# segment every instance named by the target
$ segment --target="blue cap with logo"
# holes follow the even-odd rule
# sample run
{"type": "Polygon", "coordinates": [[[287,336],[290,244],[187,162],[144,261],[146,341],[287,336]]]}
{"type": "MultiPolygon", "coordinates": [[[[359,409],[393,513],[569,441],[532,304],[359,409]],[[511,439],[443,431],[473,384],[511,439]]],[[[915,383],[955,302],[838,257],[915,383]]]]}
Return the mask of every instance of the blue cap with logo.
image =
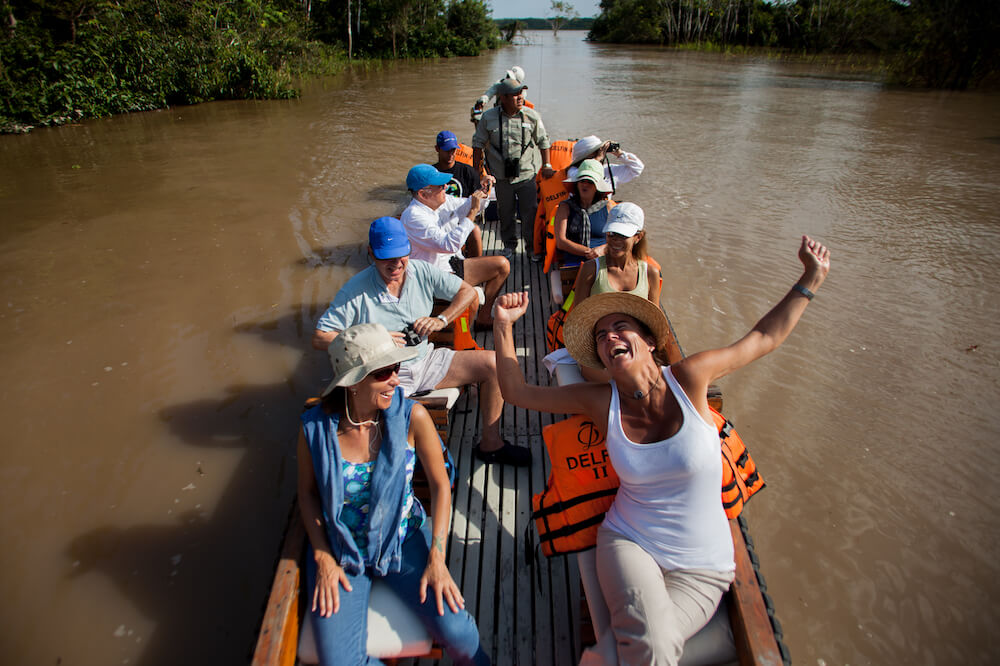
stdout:
{"type": "Polygon", "coordinates": [[[391,259],[407,256],[411,251],[410,244],[404,227],[401,221],[392,217],[380,217],[372,222],[369,232],[369,244],[375,258],[380,260],[391,259]]]}
{"type": "Polygon", "coordinates": [[[420,164],[411,168],[408,173],[406,180],[406,184],[408,189],[415,192],[425,187],[433,185],[446,185],[451,179],[451,175],[438,171],[434,166],[427,164],[420,164]]]}
{"type": "Polygon", "coordinates": [[[436,147],[441,150],[454,150],[459,148],[459,143],[457,137],[452,131],[444,130],[437,135],[436,142],[436,147]]]}

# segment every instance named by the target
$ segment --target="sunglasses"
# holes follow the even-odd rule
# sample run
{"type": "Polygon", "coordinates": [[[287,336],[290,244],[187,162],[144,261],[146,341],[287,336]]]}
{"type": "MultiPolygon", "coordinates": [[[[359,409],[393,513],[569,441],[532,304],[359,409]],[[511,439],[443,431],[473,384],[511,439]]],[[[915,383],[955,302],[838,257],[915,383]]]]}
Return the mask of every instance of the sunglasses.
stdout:
{"type": "Polygon", "coordinates": [[[378,369],[371,372],[368,376],[372,378],[376,381],[384,381],[389,379],[394,374],[399,372],[401,366],[400,362],[395,364],[378,369]]]}

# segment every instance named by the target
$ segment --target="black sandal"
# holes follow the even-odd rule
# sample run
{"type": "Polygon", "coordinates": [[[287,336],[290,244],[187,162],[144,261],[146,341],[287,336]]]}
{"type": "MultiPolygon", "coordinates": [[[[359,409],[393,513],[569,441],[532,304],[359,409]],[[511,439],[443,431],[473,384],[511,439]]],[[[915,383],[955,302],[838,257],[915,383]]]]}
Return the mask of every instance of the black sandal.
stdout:
{"type": "Polygon", "coordinates": [[[474,447],[473,453],[476,458],[488,464],[506,464],[519,467],[531,465],[532,457],[531,451],[527,448],[514,445],[505,439],[503,446],[498,449],[491,451],[484,451],[478,446],[474,447]]]}

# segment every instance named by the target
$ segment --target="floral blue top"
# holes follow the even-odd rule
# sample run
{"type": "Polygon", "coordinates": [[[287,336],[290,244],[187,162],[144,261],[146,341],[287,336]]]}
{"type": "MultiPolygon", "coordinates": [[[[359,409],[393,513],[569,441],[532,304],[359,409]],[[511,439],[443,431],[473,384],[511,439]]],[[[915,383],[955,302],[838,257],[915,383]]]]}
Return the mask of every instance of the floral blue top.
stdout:
{"type": "MultiPolygon", "coordinates": [[[[367,530],[371,491],[371,476],[375,461],[356,464],[343,459],[342,466],[344,481],[344,505],[341,519],[348,528],[362,556],[367,559],[368,534],[367,530]]],[[[407,445],[405,468],[406,475],[403,519],[399,527],[399,540],[403,542],[411,531],[422,527],[426,514],[419,501],[414,498],[412,488],[412,478],[416,460],[415,448],[407,445]]]]}

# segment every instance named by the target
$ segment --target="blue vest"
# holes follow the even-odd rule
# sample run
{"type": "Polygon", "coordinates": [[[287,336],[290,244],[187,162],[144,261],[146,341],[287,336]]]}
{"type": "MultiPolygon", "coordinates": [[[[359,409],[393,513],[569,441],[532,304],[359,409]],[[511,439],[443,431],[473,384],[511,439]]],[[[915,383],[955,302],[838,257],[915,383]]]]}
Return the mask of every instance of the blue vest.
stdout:
{"type": "Polygon", "coordinates": [[[320,404],[306,411],[301,417],[305,437],[309,447],[323,511],[324,523],[333,554],[340,566],[350,575],[360,575],[368,566],[379,576],[400,571],[402,546],[399,536],[399,527],[403,518],[403,504],[406,482],[405,468],[409,426],[413,402],[404,398],[402,387],[397,387],[391,405],[382,412],[381,425],[383,429],[382,442],[372,474],[370,508],[368,519],[368,561],[363,561],[359,550],[348,528],[341,520],[344,498],[342,458],[337,437],[339,414],[325,414],[320,404]]]}

